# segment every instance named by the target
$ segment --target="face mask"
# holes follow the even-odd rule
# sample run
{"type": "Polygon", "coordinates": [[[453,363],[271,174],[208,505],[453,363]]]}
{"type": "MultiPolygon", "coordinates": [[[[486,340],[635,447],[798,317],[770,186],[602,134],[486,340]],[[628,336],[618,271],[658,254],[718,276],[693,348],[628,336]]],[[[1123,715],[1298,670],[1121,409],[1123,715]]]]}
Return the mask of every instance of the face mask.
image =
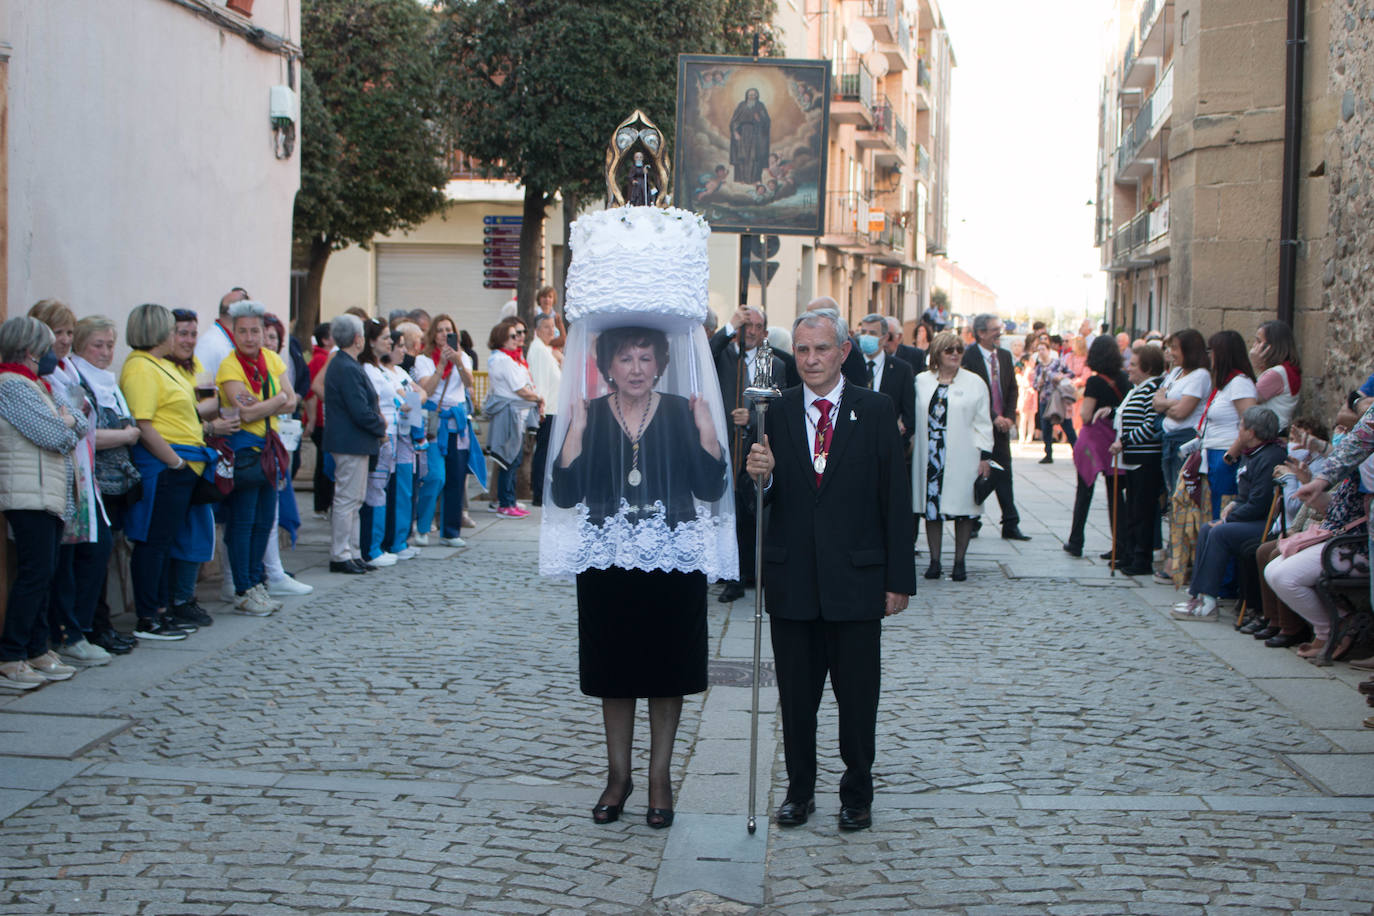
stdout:
{"type": "Polygon", "coordinates": [[[861,351],[867,356],[873,356],[877,354],[880,348],[880,342],[878,338],[870,335],[859,335],[858,340],[861,351]]]}
{"type": "Polygon", "coordinates": [[[38,361],[38,367],[35,373],[39,376],[46,376],[54,372],[58,364],[58,360],[54,351],[50,349],[38,361]]]}

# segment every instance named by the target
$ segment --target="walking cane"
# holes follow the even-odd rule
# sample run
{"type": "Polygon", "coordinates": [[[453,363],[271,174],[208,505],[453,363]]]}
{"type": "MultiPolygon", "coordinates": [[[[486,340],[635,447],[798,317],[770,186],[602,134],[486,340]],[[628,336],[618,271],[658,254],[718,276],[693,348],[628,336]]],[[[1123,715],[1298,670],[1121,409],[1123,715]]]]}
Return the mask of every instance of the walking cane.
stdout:
{"type": "MultiPolygon", "coordinates": [[[[762,543],[764,523],[763,517],[764,497],[762,481],[755,481],[755,541],[754,546],[755,586],[754,636],[749,776],[749,795],[747,829],[752,836],[756,830],[757,745],[758,741],[759,690],[761,662],[761,630],[763,615],[762,543]]],[[[765,338],[759,348],[753,382],[742,394],[753,403],[756,442],[763,443],[766,410],[770,401],[781,396],[772,379],[772,360],[771,347],[765,338]]]]}
{"type": "Polygon", "coordinates": [[[1114,578],[1116,574],[1117,558],[1118,497],[1118,485],[1120,474],[1118,465],[1118,455],[1113,455],[1112,466],[1115,472],[1112,476],[1111,505],[1111,563],[1110,577],[1114,578]]]}

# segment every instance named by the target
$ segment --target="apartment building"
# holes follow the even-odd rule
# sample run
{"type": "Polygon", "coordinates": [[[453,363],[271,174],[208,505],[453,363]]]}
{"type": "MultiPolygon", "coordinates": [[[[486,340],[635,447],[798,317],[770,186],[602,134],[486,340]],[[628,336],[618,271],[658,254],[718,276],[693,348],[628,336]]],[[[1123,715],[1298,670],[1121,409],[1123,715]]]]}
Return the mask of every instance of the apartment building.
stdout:
{"type": "Polygon", "coordinates": [[[1304,369],[1304,397],[1332,406],[1347,388],[1368,375],[1367,340],[1372,316],[1360,252],[1370,191],[1360,154],[1372,118],[1367,96],[1372,22],[1333,0],[1246,0],[1106,0],[1109,23],[1101,81],[1095,233],[1103,270],[1109,272],[1108,322],[1131,333],[1196,327],[1205,334],[1229,328],[1249,337],[1263,321],[1279,318],[1292,324],[1298,337],[1304,369]]]}
{"type": "MultiPolygon", "coordinates": [[[[932,259],[947,251],[950,85],[955,56],[937,0],[780,0],[774,22],[785,57],[830,59],[832,69],[824,236],[817,238],[783,237],[778,272],[767,289],[771,325],[785,325],[814,296],[831,295],[851,320],[875,310],[911,321],[925,309],[932,286],[932,259]]],[[[718,312],[735,304],[739,243],[735,237],[716,236],[712,241],[712,301],[718,312]]],[[[762,300],[756,284],[747,291],[752,304],[762,300]]]]}

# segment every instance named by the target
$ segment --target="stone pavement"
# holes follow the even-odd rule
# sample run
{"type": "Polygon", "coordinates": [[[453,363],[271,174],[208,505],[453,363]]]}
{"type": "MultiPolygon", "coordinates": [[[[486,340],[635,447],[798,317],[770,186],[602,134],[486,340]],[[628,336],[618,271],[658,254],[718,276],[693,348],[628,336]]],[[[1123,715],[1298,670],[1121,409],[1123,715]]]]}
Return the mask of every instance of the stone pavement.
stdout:
{"type": "MultiPolygon", "coordinates": [[[[754,596],[728,607],[710,602],[714,687],[685,706],[676,762],[678,823],[664,832],[645,827],[644,747],[637,748],[637,784],[622,822],[598,828],[588,816],[604,779],[599,707],[577,691],[573,588],[536,577],[536,521],[500,521],[480,509],[466,549],[425,548],[422,557],[360,579],[323,573],[325,532],[311,519],[287,565],[318,590],[267,620],[217,614],[217,623],[183,643],[151,646],[33,693],[0,701],[0,913],[832,913],[871,912],[1109,914],[1369,913],[1374,906],[1374,732],[1359,727],[1368,710],[1353,687],[1363,677],[1343,665],[1320,669],[1214,624],[1182,624],[1167,617],[1173,590],[1109,574],[1103,562],[1064,555],[1073,474],[1065,449],[1054,466],[1037,466],[1029,450],[1015,464],[1027,545],[1000,541],[992,524],[970,551],[970,582],[925,582],[911,609],[887,625],[874,829],[847,836],[834,829],[839,772],[833,703],[822,706],[819,810],[807,826],[782,831],[768,822],[785,780],[771,684],[761,687],[759,832],[745,832],[754,596]]],[[[1089,531],[1088,557],[1108,544],[1102,528],[1089,531]]]]}

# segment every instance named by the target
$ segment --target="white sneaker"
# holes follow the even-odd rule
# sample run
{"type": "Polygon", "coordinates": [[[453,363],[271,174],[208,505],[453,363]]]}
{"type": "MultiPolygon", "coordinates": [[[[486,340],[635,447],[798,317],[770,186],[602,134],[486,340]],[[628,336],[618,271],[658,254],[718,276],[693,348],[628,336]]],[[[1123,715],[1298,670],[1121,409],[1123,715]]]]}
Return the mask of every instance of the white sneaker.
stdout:
{"type": "Polygon", "coordinates": [[[429,546],[430,540],[428,533],[417,533],[410,538],[410,544],[419,547],[429,546]]]}
{"type": "Polygon", "coordinates": [[[1218,603],[1216,597],[1204,595],[1193,607],[1176,608],[1171,611],[1171,616],[1176,619],[1190,621],[1214,621],[1218,619],[1218,603]]]}
{"type": "Polygon", "coordinates": [[[383,552],[373,559],[365,561],[377,567],[388,567],[396,565],[398,561],[397,555],[387,552],[383,552]]]}
{"type": "Polygon", "coordinates": [[[102,647],[91,644],[83,638],[75,644],[59,647],[57,651],[60,657],[71,665],[82,667],[91,667],[107,664],[113,657],[102,647]]]}
{"type": "Polygon", "coordinates": [[[420,555],[420,551],[415,547],[408,546],[395,555],[398,560],[408,560],[420,555]]]}
{"type": "Polygon", "coordinates": [[[248,616],[263,617],[270,616],[275,610],[274,605],[268,602],[265,595],[255,586],[237,598],[234,608],[234,612],[248,616]]]}
{"type": "Polygon", "coordinates": [[[286,605],[280,600],[269,595],[265,583],[259,583],[253,587],[250,591],[256,591],[260,601],[272,607],[274,611],[283,609],[286,605]]]}
{"type": "Polygon", "coordinates": [[[38,673],[24,660],[0,663],[0,687],[18,690],[28,690],[46,683],[47,679],[38,673]]]}
{"type": "Polygon", "coordinates": [[[440,543],[445,546],[454,547],[464,547],[467,543],[462,537],[445,537],[440,539],[440,543]]]}
{"type": "Polygon", "coordinates": [[[291,597],[311,594],[314,587],[301,582],[288,575],[280,579],[270,581],[267,585],[267,595],[278,597],[291,597]]]}

